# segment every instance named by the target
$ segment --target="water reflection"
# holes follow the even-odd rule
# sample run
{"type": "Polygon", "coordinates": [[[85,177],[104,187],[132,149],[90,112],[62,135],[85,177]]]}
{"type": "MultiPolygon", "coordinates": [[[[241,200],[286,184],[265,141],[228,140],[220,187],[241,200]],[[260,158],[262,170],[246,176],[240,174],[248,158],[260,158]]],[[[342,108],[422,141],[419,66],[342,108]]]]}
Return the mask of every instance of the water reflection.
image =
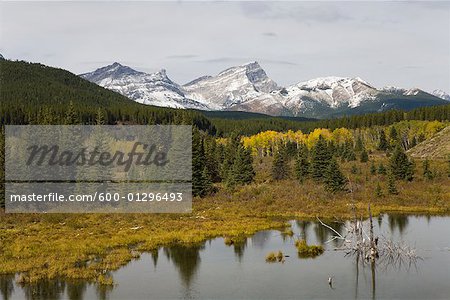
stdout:
{"type": "Polygon", "coordinates": [[[256,233],[251,237],[252,243],[252,245],[260,249],[263,249],[265,245],[269,242],[271,235],[272,234],[268,231],[262,231],[256,233]]]}
{"type": "Polygon", "coordinates": [[[239,262],[241,262],[244,255],[245,248],[247,247],[247,238],[243,238],[242,240],[239,240],[233,243],[234,251],[235,254],[238,259],[239,262]]]}
{"type": "Polygon", "coordinates": [[[159,249],[156,249],[150,252],[150,253],[154,267],[155,269],[157,266],[158,259],[159,253],[159,249]]]}
{"type": "MultiPolygon", "coordinates": [[[[443,228],[450,222],[450,217],[444,221],[433,221],[427,226],[427,218],[412,218],[402,215],[386,215],[378,218],[378,232],[391,233],[392,238],[398,240],[398,233],[414,239],[422,249],[427,249],[427,255],[437,259],[420,266],[420,274],[410,274],[401,277],[395,268],[384,269],[385,261],[366,261],[363,254],[355,253],[344,259],[344,251],[329,251],[313,260],[297,259],[292,239],[284,239],[278,230],[258,232],[252,237],[235,240],[232,246],[226,246],[222,238],[191,246],[175,245],[142,255],[141,260],[135,262],[128,267],[113,273],[117,286],[98,286],[80,282],[48,281],[33,285],[17,285],[13,276],[0,276],[0,289],[2,298],[7,299],[98,299],[201,298],[273,298],[319,298],[362,299],[391,298],[395,296],[401,298],[423,298],[426,293],[437,293],[429,297],[441,298],[450,274],[445,267],[448,252],[431,252],[436,242],[446,245],[450,242],[443,228]],[[285,264],[267,264],[264,259],[268,252],[280,250],[290,255],[285,264]],[[331,290],[326,283],[328,276],[332,277],[331,290]],[[146,273],[153,265],[156,269],[146,273]],[[282,286],[272,282],[283,282],[282,286]],[[422,239],[426,235],[426,241],[422,239]]],[[[305,239],[311,244],[325,243],[325,249],[330,250],[339,247],[339,239],[326,244],[335,234],[330,230],[313,221],[296,221],[291,223],[295,238],[305,239]]],[[[338,232],[346,236],[346,226],[341,222],[326,222],[338,232]]]]}
{"type": "Polygon", "coordinates": [[[171,247],[165,247],[164,252],[168,260],[172,261],[176,268],[178,269],[181,280],[185,287],[189,288],[191,284],[192,280],[196,273],[200,265],[200,250],[204,250],[204,243],[197,245],[190,246],[179,245],[175,245],[171,247]]]}
{"type": "Polygon", "coordinates": [[[395,229],[397,228],[400,234],[400,236],[403,236],[404,232],[406,229],[408,225],[408,220],[409,216],[408,215],[396,214],[392,214],[388,215],[388,221],[391,232],[392,233],[394,233],[395,229]]]}
{"type": "Polygon", "coordinates": [[[15,276],[13,275],[0,275],[0,291],[3,299],[8,300],[9,300],[12,295],[12,294],[14,291],[14,285],[13,280],[14,282],[15,276]]]}
{"type": "Polygon", "coordinates": [[[311,226],[312,222],[310,221],[305,221],[297,220],[296,222],[297,226],[300,230],[300,238],[308,242],[308,235],[309,227],[311,226]]]}
{"type": "Polygon", "coordinates": [[[82,300],[85,292],[86,290],[86,283],[80,282],[76,282],[74,283],[68,283],[67,286],[67,294],[69,299],[74,300],[82,300]]]}

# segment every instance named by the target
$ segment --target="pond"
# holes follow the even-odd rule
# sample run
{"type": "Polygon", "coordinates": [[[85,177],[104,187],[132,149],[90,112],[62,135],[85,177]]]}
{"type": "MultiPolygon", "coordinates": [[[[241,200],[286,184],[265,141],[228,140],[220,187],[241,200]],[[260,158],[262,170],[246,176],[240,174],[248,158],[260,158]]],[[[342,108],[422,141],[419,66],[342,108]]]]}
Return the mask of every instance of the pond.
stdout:
{"type": "MultiPolygon", "coordinates": [[[[238,244],[226,246],[223,238],[216,238],[193,247],[177,246],[159,249],[153,253],[145,253],[122,268],[112,273],[116,285],[112,287],[101,287],[81,282],[47,281],[39,284],[22,286],[15,283],[14,276],[0,276],[0,289],[4,299],[97,299],[245,299],[369,299],[447,299],[450,294],[450,217],[440,217],[393,215],[383,215],[375,219],[374,230],[376,234],[398,241],[402,241],[414,247],[421,258],[414,264],[377,265],[373,268],[368,264],[357,263],[355,256],[345,256],[344,251],[334,251],[341,241],[335,240],[327,243],[333,235],[331,231],[317,222],[305,221],[292,221],[293,238],[285,237],[277,230],[261,231],[238,244]],[[323,244],[326,250],[322,255],[313,259],[303,259],[298,257],[294,243],[297,238],[305,238],[309,244],[323,244]],[[281,251],[287,256],[284,263],[265,263],[265,257],[270,251],[281,251]],[[332,286],[328,282],[328,277],[332,277],[332,286]]],[[[329,223],[340,232],[346,231],[344,225],[339,223],[329,223]]]]}

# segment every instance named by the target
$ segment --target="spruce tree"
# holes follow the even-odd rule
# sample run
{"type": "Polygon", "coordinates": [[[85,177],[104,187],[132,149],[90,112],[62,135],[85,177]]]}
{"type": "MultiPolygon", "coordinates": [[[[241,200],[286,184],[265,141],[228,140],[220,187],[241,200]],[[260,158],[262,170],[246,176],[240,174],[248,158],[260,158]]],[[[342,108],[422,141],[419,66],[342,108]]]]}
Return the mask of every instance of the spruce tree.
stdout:
{"type": "Polygon", "coordinates": [[[368,154],[365,148],[363,146],[363,149],[360,156],[360,161],[363,163],[368,162],[369,158],[368,154]]]}
{"type": "Polygon", "coordinates": [[[390,169],[396,179],[401,179],[409,181],[413,180],[414,169],[414,165],[412,161],[408,157],[401,146],[397,145],[390,159],[390,169]]]}
{"type": "Polygon", "coordinates": [[[202,197],[208,194],[211,189],[211,184],[209,176],[206,166],[205,161],[205,154],[204,149],[203,140],[199,131],[197,128],[194,128],[192,138],[192,192],[194,196],[198,196],[202,197]]]}
{"type": "Polygon", "coordinates": [[[288,165],[286,160],[285,157],[286,156],[284,152],[285,151],[284,147],[280,147],[275,153],[272,168],[272,178],[276,180],[280,180],[288,178],[288,165]]]}
{"type": "Polygon", "coordinates": [[[378,149],[382,151],[386,151],[387,150],[389,146],[387,141],[385,132],[386,131],[382,130],[380,132],[380,137],[378,147],[378,149]]]}
{"type": "Polygon", "coordinates": [[[392,147],[395,147],[397,144],[399,139],[397,131],[395,127],[393,126],[391,126],[389,135],[390,139],[390,143],[392,147]]]}
{"type": "Polygon", "coordinates": [[[396,195],[398,194],[398,191],[396,186],[395,175],[391,172],[389,172],[388,179],[388,190],[389,194],[396,195]]]}
{"type": "Polygon", "coordinates": [[[95,122],[96,125],[103,125],[105,124],[105,120],[103,110],[100,108],[97,109],[97,110],[95,122]]]}
{"type": "Polygon", "coordinates": [[[242,143],[239,143],[235,158],[227,177],[227,182],[225,183],[229,186],[234,186],[240,184],[248,184],[252,182],[254,178],[255,174],[253,167],[253,162],[250,151],[243,146],[242,143]]]}
{"type": "Polygon", "coordinates": [[[318,180],[322,180],[325,176],[329,164],[332,158],[332,156],[328,149],[327,144],[324,138],[320,134],[318,141],[314,146],[312,150],[311,156],[311,174],[314,179],[318,180]]]}
{"type": "Polygon", "coordinates": [[[295,170],[296,178],[302,183],[308,177],[310,170],[310,164],[308,160],[308,151],[306,147],[306,145],[302,144],[299,149],[297,157],[295,164],[295,170]]]}
{"type": "Polygon", "coordinates": [[[386,168],[382,162],[381,161],[378,167],[378,174],[382,175],[386,175],[387,173],[387,172],[386,168]]]}
{"type": "Polygon", "coordinates": [[[66,113],[64,124],[67,125],[72,125],[77,123],[75,110],[74,105],[72,101],[70,101],[66,113]]]}
{"type": "Polygon", "coordinates": [[[362,139],[360,135],[359,134],[355,145],[355,151],[359,152],[364,150],[364,145],[362,139]]]}
{"type": "Polygon", "coordinates": [[[326,190],[333,193],[340,191],[345,191],[346,189],[347,180],[341,171],[338,163],[336,159],[332,158],[327,168],[325,175],[325,182],[324,180],[326,190]]]}
{"type": "Polygon", "coordinates": [[[350,142],[346,142],[344,146],[344,153],[343,157],[344,157],[346,161],[354,161],[356,160],[356,156],[355,152],[353,148],[353,144],[350,142]]]}
{"type": "Polygon", "coordinates": [[[208,173],[212,182],[220,182],[221,178],[220,179],[218,155],[217,145],[214,137],[209,137],[211,138],[205,139],[205,162],[207,170],[208,173]]]}

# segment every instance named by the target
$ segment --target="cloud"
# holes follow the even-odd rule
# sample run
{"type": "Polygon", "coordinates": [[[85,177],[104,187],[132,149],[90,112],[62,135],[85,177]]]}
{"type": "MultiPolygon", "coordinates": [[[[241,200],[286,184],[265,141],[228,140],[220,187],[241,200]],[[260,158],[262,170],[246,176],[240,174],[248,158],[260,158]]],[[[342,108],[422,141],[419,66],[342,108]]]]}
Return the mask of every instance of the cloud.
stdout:
{"type": "Polygon", "coordinates": [[[272,32],[265,32],[261,34],[264,36],[273,37],[277,37],[278,35],[276,33],[272,32]]]}
{"type": "Polygon", "coordinates": [[[170,55],[165,57],[168,59],[185,59],[194,58],[198,57],[198,55],[192,54],[186,54],[184,55],[170,55]]]}

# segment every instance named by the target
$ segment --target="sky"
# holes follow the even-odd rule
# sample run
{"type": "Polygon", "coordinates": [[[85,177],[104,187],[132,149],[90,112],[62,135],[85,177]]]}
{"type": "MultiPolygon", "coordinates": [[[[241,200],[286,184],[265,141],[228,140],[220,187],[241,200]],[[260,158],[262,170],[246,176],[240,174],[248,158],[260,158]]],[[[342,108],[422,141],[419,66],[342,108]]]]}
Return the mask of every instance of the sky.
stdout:
{"type": "Polygon", "coordinates": [[[143,72],[154,72],[164,68],[171,79],[182,84],[204,75],[214,75],[229,67],[257,60],[268,75],[280,85],[285,86],[317,77],[330,76],[360,77],[376,87],[397,86],[406,88],[419,87],[428,91],[440,89],[450,93],[450,2],[219,2],[118,2],[0,2],[0,53],[6,58],[37,62],[66,69],[77,74],[88,72],[116,61],[143,72]]]}

